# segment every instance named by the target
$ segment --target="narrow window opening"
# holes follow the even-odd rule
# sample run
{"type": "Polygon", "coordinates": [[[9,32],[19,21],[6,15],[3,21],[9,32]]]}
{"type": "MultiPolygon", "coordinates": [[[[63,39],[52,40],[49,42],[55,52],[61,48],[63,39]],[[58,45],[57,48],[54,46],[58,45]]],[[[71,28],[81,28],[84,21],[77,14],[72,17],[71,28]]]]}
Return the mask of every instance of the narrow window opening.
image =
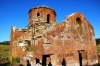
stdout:
{"type": "Polygon", "coordinates": [[[47,23],[50,23],[50,14],[48,14],[47,17],[47,23]]]}
{"type": "Polygon", "coordinates": [[[69,35],[68,38],[70,38],[69,35]]]}
{"type": "Polygon", "coordinates": [[[77,29],[79,34],[82,35],[83,34],[82,23],[81,19],[77,17],[76,20],[76,24],[78,25],[77,29]]]}
{"type": "Polygon", "coordinates": [[[41,16],[40,15],[40,13],[37,13],[37,17],[41,16]]]}
{"type": "Polygon", "coordinates": [[[76,18],[77,23],[81,23],[81,19],[80,18],[76,18]]]}

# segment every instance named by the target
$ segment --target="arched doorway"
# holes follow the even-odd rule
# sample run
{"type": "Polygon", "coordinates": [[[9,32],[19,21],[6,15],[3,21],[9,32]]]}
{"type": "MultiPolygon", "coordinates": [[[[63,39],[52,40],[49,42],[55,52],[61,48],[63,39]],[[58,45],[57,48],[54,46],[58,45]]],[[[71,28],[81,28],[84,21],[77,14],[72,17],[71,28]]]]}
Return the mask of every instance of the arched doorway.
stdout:
{"type": "Polygon", "coordinates": [[[87,52],[84,50],[78,50],[79,58],[79,62],[80,66],[87,66],[88,65],[87,58],[87,52]],[[84,62],[84,60],[85,60],[85,61],[84,62]]]}

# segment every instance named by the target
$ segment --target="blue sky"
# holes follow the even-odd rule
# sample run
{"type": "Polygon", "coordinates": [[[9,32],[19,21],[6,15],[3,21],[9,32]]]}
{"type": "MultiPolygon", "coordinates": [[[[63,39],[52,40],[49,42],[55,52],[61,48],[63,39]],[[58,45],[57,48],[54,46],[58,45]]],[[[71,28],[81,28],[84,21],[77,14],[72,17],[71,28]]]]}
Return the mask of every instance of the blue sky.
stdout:
{"type": "Polygon", "coordinates": [[[54,9],[56,12],[57,13],[56,20],[57,23],[62,22],[62,20],[65,20],[67,15],[69,15],[70,14],[79,11],[77,12],[82,12],[83,16],[84,15],[94,28],[95,32],[95,36],[96,38],[100,38],[100,30],[99,32],[100,28],[100,1],[98,0],[0,0],[0,42],[5,41],[6,41],[10,40],[11,26],[13,26],[13,25],[19,28],[23,28],[27,26],[28,22],[28,13],[29,9],[30,9],[37,6],[45,5],[54,9]]]}

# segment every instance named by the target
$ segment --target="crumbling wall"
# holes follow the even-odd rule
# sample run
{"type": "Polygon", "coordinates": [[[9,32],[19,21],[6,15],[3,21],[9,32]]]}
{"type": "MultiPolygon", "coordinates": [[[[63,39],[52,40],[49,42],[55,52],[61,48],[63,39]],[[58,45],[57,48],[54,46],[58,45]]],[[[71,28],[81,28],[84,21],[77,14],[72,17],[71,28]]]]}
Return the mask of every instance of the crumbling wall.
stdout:
{"type": "MultiPolygon", "coordinates": [[[[79,54],[80,52],[82,57],[82,62],[83,64],[81,65],[91,65],[95,63],[97,63],[97,53],[95,53],[96,51],[96,48],[94,36],[93,28],[91,26],[81,13],[76,12],[76,13],[70,16],[63,22],[56,25],[55,24],[53,28],[51,28],[51,31],[48,31],[45,36],[47,36],[43,38],[41,44],[43,44],[42,48],[44,48],[44,50],[40,50],[45,53],[43,55],[49,54],[51,59],[52,64],[55,65],[61,65],[61,64],[63,60],[67,62],[66,63],[68,66],[73,65],[79,66],[80,65],[79,54]],[[78,25],[77,24],[77,18],[81,20],[81,27],[78,25]],[[92,38],[92,41],[89,39],[92,38]],[[91,49],[94,48],[95,50],[91,49]],[[91,30],[90,28],[88,27],[91,27],[91,30]],[[91,53],[93,52],[94,54],[91,53]],[[88,30],[90,29],[90,31],[88,30]],[[94,61],[93,59],[94,57],[94,61]]],[[[38,50],[40,49],[36,49],[34,50],[38,50]]],[[[39,55],[42,56],[42,54],[39,55]]],[[[37,45],[36,47],[38,47],[37,45]]]]}
{"type": "Polygon", "coordinates": [[[34,21],[36,23],[37,20],[37,24],[41,23],[49,23],[56,24],[56,14],[54,10],[50,8],[46,7],[42,6],[44,7],[39,6],[41,7],[35,7],[37,8],[30,9],[29,14],[29,26],[30,28],[34,21]],[[49,14],[49,20],[47,19],[48,17],[49,14]],[[48,21],[49,21],[50,22],[48,22],[48,21]]]}
{"type": "Polygon", "coordinates": [[[10,50],[11,55],[15,57],[20,57],[21,63],[26,64],[26,60],[28,59],[33,66],[37,63],[40,63],[48,65],[48,64],[52,64],[52,66],[59,66],[63,65],[74,66],[88,65],[92,65],[96,63],[98,63],[98,59],[96,45],[95,40],[94,29],[91,25],[82,14],[82,13],[79,12],[73,13],[65,18],[67,19],[57,25],[56,22],[56,14],[54,10],[50,8],[42,6],[43,7],[38,7],[30,9],[29,14],[29,25],[27,29],[24,29],[26,28],[20,30],[17,28],[13,26],[12,29],[11,33],[10,50]],[[31,51],[25,51],[25,40],[26,40],[30,41],[31,45],[34,49],[30,52],[31,51]]]}
{"type": "Polygon", "coordinates": [[[19,46],[19,43],[24,42],[26,40],[30,39],[32,35],[32,32],[24,32],[23,30],[19,31],[17,31],[19,30],[14,27],[12,27],[11,39],[10,44],[10,48],[11,52],[10,50],[12,56],[15,57],[22,57],[24,55],[23,48],[19,46]],[[15,29],[14,30],[14,28],[15,28],[15,29]]]}

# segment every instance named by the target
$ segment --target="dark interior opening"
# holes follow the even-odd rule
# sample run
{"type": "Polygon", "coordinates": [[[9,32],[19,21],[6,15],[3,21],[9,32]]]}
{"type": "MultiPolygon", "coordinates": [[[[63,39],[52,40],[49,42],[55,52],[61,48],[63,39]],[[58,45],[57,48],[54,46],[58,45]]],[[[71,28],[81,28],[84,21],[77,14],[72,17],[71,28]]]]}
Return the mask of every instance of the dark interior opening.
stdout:
{"type": "Polygon", "coordinates": [[[46,58],[51,56],[49,55],[43,55],[42,58],[42,66],[46,66],[46,58]]]}
{"type": "Polygon", "coordinates": [[[37,13],[37,17],[40,16],[40,13],[37,13]]]}
{"type": "Polygon", "coordinates": [[[67,37],[70,38],[70,36],[67,37]]]}
{"type": "Polygon", "coordinates": [[[36,64],[41,62],[40,61],[39,59],[36,59],[36,64]]]}
{"type": "Polygon", "coordinates": [[[48,14],[47,17],[47,23],[50,23],[50,14],[48,14]]]}
{"type": "Polygon", "coordinates": [[[81,20],[78,16],[76,19],[77,22],[81,22],[81,20]]]}
{"type": "Polygon", "coordinates": [[[51,62],[49,62],[48,66],[52,66],[51,62]]]}
{"type": "Polygon", "coordinates": [[[26,43],[30,45],[31,44],[29,40],[25,40],[25,44],[26,43]]]}
{"type": "Polygon", "coordinates": [[[30,62],[29,61],[28,59],[27,61],[27,66],[31,66],[30,62]]]}
{"type": "Polygon", "coordinates": [[[82,55],[79,51],[79,60],[80,66],[82,66],[82,55]]]}
{"type": "Polygon", "coordinates": [[[63,58],[61,65],[64,66],[66,66],[66,60],[63,58]]]}

